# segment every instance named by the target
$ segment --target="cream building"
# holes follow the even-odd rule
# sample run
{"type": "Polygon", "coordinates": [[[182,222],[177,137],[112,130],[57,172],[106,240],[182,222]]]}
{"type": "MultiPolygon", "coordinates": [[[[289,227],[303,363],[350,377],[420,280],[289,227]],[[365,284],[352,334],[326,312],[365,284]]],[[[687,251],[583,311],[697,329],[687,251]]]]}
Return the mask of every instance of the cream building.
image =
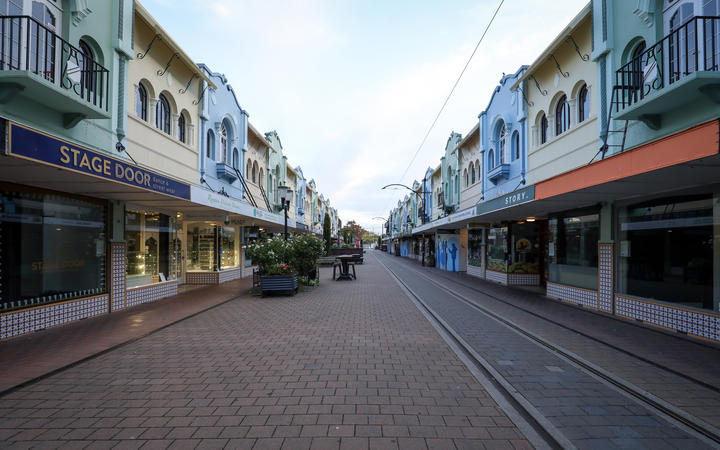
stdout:
{"type": "Polygon", "coordinates": [[[521,87],[527,99],[529,127],[528,164],[527,184],[531,185],[589,163],[599,148],[597,134],[598,124],[596,84],[597,69],[589,57],[592,46],[592,29],[590,4],[573,20],[527,70],[513,88],[521,87]]]}
{"type": "Polygon", "coordinates": [[[476,205],[482,201],[482,169],[481,171],[482,157],[480,153],[478,123],[473,128],[462,140],[453,152],[459,152],[459,159],[461,167],[462,178],[461,183],[460,210],[472,207],[476,205]]]}
{"type": "Polygon", "coordinates": [[[296,220],[297,202],[297,194],[298,193],[294,192],[297,185],[297,172],[292,168],[290,164],[286,164],[286,168],[285,185],[289,187],[293,191],[290,205],[288,211],[288,218],[292,220],[296,220]]]}
{"type": "Polygon", "coordinates": [[[127,152],[140,164],[174,177],[194,184],[198,184],[198,111],[200,79],[211,82],[191,59],[162,28],[140,3],[135,2],[134,48],[138,55],[129,62],[129,88],[126,93],[128,108],[127,152]]]}
{"type": "Polygon", "coordinates": [[[441,165],[438,165],[432,174],[431,179],[431,184],[433,192],[433,202],[431,222],[439,218],[443,215],[442,205],[440,201],[443,195],[442,184],[442,174],[441,165]]]}
{"type": "Polygon", "coordinates": [[[263,134],[256,129],[251,123],[248,123],[248,150],[245,155],[246,171],[246,181],[248,185],[248,190],[255,200],[259,208],[265,210],[270,210],[267,200],[265,188],[268,159],[268,154],[270,147],[263,134]]]}

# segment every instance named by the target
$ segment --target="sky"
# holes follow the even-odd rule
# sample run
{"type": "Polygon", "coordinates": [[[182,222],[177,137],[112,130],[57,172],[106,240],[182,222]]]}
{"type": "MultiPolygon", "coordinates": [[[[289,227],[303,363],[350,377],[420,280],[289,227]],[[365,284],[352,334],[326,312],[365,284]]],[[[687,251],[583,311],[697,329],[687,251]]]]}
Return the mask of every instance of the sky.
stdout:
{"type": "Polygon", "coordinates": [[[530,65],[585,5],[585,0],[506,0],[445,109],[405,177],[401,178],[501,0],[384,0],[142,0],[143,5],[196,63],[206,63],[213,71],[225,74],[254,126],[262,132],[277,130],[290,165],[301,168],[308,179],[314,178],[318,189],[338,211],[343,224],[353,219],[367,229],[379,233],[383,221],[373,217],[387,217],[391,208],[410,191],[380,189],[391,182],[409,185],[422,178],[427,167],[437,167],[451,131],[464,135],[473,128],[504,72],[513,73],[522,65],[530,65]]]}

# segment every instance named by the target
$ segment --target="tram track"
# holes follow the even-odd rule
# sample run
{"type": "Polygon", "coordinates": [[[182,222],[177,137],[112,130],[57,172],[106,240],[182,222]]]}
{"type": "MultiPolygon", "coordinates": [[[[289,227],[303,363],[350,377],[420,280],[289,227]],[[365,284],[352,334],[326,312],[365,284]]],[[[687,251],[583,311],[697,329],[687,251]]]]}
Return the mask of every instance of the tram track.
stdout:
{"type": "MultiPolygon", "coordinates": [[[[704,381],[676,370],[615,345],[577,329],[515,304],[507,301],[495,295],[486,292],[476,287],[459,281],[441,274],[433,274],[434,277],[440,278],[478,293],[493,300],[516,309],[566,330],[577,334],[592,341],[603,345],[611,349],[653,366],[666,372],[720,394],[720,386],[713,385],[704,381]]],[[[687,340],[693,344],[698,345],[715,350],[714,348],[700,343],[687,340]]],[[[558,304],[564,307],[571,308],[575,308],[574,306],[564,304],[559,302],[558,304]]],[[[644,328],[653,332],[659,332],[650,328],[644,328]]],[[[627,324],[636,326],[633,322],[627,324]]],[[[583,312],[591,313],[588,310],[583,312]]]]}
{"type": "MultiPolygon", "coordinates": [[[[651,394],[606,370],[531,332],[461,294],[454,292],[448,287],[417,270],[412,271],[449,296],[477,311],[546,349],[559,358],[573,365],[602,383],[625,395],[652,412],[663,418],[674,426],[700,439],[712,447],[720,448],[720,430],[698,418],[651,394]]],[[[522,411],[524,417],[531,417],[530,422],[539,434],[547,438],[551,447],[567,448],[568,440],[543,417],[537,417],[540,413],[525,401],[523,396],[468,344],[462,338],[459,333],[443,320],[442,316],[437,312],[394,270],[379,257],[376,258],[406,291],[442,326],[473,359],[473,363],[481,367],[501,389],[503,394],[513,399],[514,406],[522,411]]],[[[518,307],[517,308],[559,326],[563,325],[518,307]]],[[[514,306],[489,294],[473,289],[503,303],[514,306]]],[[[650,364],[673,373],[672,369],[665,368],[657,364],[650,364]]],[[[693,377],[683,377],[691,381],[695,382],[693,377]]],[[[574,332],[578,332],[568,327],[562,327],[574,332]]],[[[698,380],[704,388],[706,384],[698,380]]],[[[463,283],[456,283],[467,287],[463,283]]],[[[603,343],[597,339],[592,340],[603,343]]],[[[623,353],[634,356],[628,352],[623,353]]]]}

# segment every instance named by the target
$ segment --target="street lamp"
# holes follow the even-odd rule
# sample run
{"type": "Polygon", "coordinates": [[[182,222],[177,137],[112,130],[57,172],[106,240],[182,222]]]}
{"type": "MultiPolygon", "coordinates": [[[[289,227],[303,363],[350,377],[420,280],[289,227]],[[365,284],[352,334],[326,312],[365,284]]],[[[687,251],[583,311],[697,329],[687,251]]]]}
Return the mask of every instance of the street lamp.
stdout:
{"type": "Polygon", "coordinates": [[[278,186],[278,192],[281,202],[281,206],[284,212],[284,232],[285,240],[288,240],[288,228],[287,224],[288,218],[288,210],[291,202],[292,196],[293,191],[288,187],[284,185],[280,185],[282,186],[278,186]]]}

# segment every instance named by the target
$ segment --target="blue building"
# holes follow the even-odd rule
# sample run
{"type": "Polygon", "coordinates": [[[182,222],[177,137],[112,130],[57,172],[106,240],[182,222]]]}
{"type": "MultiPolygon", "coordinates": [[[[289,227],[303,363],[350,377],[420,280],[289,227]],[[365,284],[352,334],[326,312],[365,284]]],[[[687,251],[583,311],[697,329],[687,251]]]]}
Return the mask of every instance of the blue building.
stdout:
{"type": "Polygon", "coordinates": [[[307,207],[309,204],[306,191],[307,181],[300,166],[296,166],[295,170],[297,173],[295,190],[296,206],[296,222],[298,229],[307,230],[306,219],[306,215],[307,207]]]}
{"type": "Polygon", "coordinates": [[[207,88],[201,103],[200,117],[201,127],[200,133],[201,139],[199,157],[200,183],[214,191],[225,194],[232,198],[244,199],[245,191],[240,178],[245,177],[245,168],[243,163],[248,147],[248,114],[240,105],[232,87],[223,74],[212,72],[205,64],[199,64],[202,69],[217,87],[217,89],[207,88]]]}
{"type": "Polygon", "coordinates": [[[482,196],[485,201],[514,191],[524,186],[527,169],[527,111],[520,90],[509,90],[526,70],[528,66],[522,66],[516,73],[503,76],[494,91],[487,107],[479,116],[480,144],[480,152],[483,158],[482,189],[482,196]]]}

